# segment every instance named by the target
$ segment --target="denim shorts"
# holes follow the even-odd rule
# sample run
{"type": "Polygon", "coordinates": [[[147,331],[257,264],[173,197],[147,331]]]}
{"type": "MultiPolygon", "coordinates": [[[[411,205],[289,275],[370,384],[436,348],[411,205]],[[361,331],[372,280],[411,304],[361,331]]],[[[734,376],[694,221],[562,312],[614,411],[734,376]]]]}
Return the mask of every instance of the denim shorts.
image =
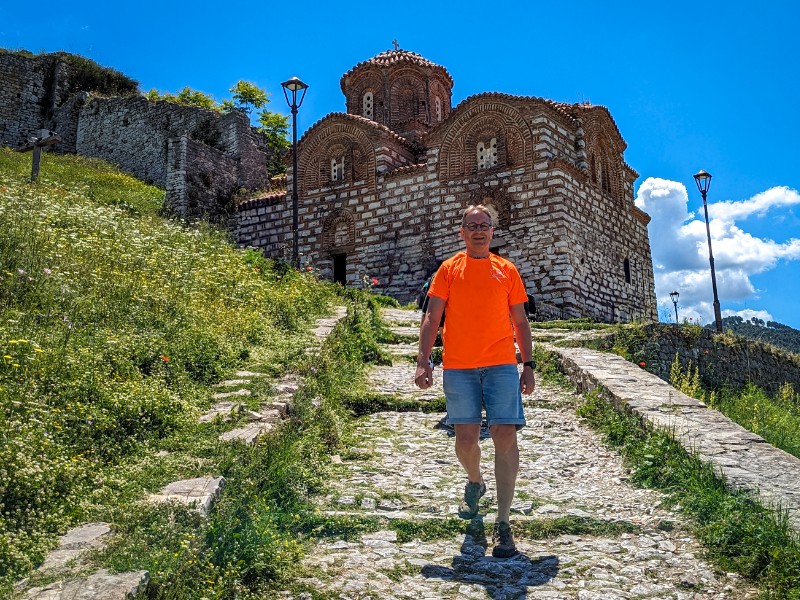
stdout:
{"type": "Polygon", "coordinates": [[[470,369],[444,369],[443,374],[443,384],[447,409],[447,424],[481,424],[482,408],[486,410],[488,426],[496,424],[513,424],[520,430],[526,423],[524,416],[517,364],[508,364],[470,369]]]}

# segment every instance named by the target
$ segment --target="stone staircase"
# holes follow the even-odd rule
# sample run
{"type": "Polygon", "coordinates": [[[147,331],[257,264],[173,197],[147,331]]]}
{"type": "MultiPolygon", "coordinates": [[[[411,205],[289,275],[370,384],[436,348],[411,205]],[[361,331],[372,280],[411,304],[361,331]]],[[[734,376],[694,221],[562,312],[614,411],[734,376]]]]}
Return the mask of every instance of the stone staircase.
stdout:
{"type": "MultiPolygon", "coordinates": [[[[281,598],[311,599],[313,593],[346,599],[535,598],[596,600],[618,598],[733,599],[754,597],[757,591],[732,574],[720,574],[700,558],[702,551],[681,514],[665,505],[659,492],[633,487],[620,457],[603,445],[598,435],[583,425],[575,415],[576,395],[540,383],[534,396],[524,402],[528,425],[518,433],[522,462],[511,517],[520,553],[511,559],[493,559],[486,533],[495,517],[492,441],[481,441],[484,474],[488,489],[478,518],[468,523],[455,517],[466,479],[455,457],[451,433],[441,426],[442,413],[382,412],[360,418],[354,445],[333,462],[339,463],[328,494],[318,499],[319,510],[332,518],[375,519],[378,530],[350,539],[321,540],[308,554],[301,567],[308,575],[296,583],[310,592],[282,592],[281,598]],[[591,525],[589,533],[542,535],[535,527],[565,521],[591,525]]],[[[441,394],[441,369],[434,370],[435,386],[423,392],[413,385],[415,345],[407,343],[387,350],[396,358],[392,367],[376,367],[371,371],[372,389],[381,394],[426,400],[441,394]]],[[[396,323],[392,330],[405,336],[416,330],[409,322],[420,320],[418,311],[384,310],[385,318],[396,323]]],[[[629,386],[650,375],[640,369],[630,374],[629,386]]]]}
{"type": "MultiPolygon", "coordinates": [[[[150,576],[145,570],[112,574],[104,570],[87,575],[81,574],[87,552],[104,548],[113,532],[111,525],[104,523],[92,523],[75,527],[60,538],[58,547],[50,552],[37,570],[38,575],[58,578],[55,582],[39,587],[29,587],[26,579],[16,586],[15,596],[27,600],[122,600],[136,597],[146,589],[150,576]]],[[[293,397],[300,384],[300,379],[291,373],[272,383],[279,395],[256,411],[245,411],[245,405],[236,399],[249,398],[253,394],[249,387],[255,379],[265,377],[259,372],[237,371],[234,378],[220,382],[215,386],[223,390],[212,395],[215,402],[209,410],[198,419],[202,423],[210,423],[219,418],[226,421],[245,412],[249,421],[246,425],[221,433],[220,441],[253,445],[260,436],[268,434],[280,420],[287,418],[293,397]]],[[[147,498],[151,503],[175,502],[192,506],[204,516],[208,515],[215,501],[221,496],[225,483],[224,476],[208,475],[202,477],[172,482],[147,498]]],[[[333,315],[318,320],[313,330],[314,342],[305,352],[316,352],[335,326],[347,313],[346,307],[336,307],[333,315]]]]}

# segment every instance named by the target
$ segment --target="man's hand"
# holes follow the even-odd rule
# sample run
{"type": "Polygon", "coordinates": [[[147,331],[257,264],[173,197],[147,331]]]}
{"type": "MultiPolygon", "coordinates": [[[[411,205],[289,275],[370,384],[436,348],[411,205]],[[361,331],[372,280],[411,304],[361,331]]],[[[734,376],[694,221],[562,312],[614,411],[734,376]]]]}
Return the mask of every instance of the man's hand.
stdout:
{"type": "Polygon", "coordinates": [[[415,373],[415,384],[422,389],[430,388],[433,384],[433,367],[429,360],[434,343],[436,339],[443,312],[445,308],[445,301],[437,296],[429,296],[428,308],[422,319],[420,330],[416,372],[415,373]]]}
{"type": "Polygon", "coordinates": [[[535,388],[535,377],[533,369],[524,367],[520,376],[520,387],[521,393],[525,395],[529,395],[533,393],[535,388]]]}
{"type": "Polygon", "coordinates": [[[421,364],[418,362],[415,374],[415,383],[419,388],[424,389],[430,388],[433,384],[433,369],[428,360],[426,360],[421,364]]]}

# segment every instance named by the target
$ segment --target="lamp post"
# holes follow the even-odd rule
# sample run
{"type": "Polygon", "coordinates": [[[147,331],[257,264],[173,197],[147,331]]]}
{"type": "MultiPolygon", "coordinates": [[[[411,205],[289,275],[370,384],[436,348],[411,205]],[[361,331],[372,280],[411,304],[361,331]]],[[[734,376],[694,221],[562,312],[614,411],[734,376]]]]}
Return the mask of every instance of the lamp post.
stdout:
{"type": "Polygon", "coordinates": [[[673,291],[670,293],[670,297],[674,305],[675,311],[675,317],[676,325],[678,322],[678,312],[677,307],[679,296],[680,295],[678,291],[673,291]]]}
{"type": "Polygon", "coordinates": [[[722,333],[722,322],[716,282],[715,267],[711,241],[710,230],[707,206],[707,194],[712,176],[704,170],[700,170],[694,177],[698,188],[702,196],[705,216],[709,254],[713,294],[713,300],[716,328],[717,333],[722,333]]]}
{"type": "Polygon", "coordinates": [[[298,185],[297,162],[297,129],[296,118],[298,110],[303,101],[308,85],[303,82],[297,77],[294,77],[282,83],[283,92],[292,114],[292,148],[293,166],[292,189],[292,205],[293,213],[292,230],[293,234],[292,251],[292,263],[295,268],[299,268],[298,220],[298,185]]]}

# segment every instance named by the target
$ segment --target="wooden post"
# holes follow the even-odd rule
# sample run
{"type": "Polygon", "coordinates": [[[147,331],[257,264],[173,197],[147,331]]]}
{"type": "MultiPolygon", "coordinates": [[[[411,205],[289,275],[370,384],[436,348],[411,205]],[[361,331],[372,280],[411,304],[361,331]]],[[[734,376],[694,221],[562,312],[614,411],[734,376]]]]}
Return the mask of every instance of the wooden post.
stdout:
{"type": "Polygon", "coordinates": [[[31,176],[31,182],[36,182],[38,177],[40,167],[41,151],[42,146],[38,145],[34,145],[33,152],[31,176]]]}
{"type": "Polygon", "coordinates": [[[40,167],[41,153],[42,147],[53,145],[61,141],[56,133],[45,129],[41,129],[28,138],[28,143],[15,149],[20,152],[33,151],[31,177],[31,182],[37,182],[40,167]]]}

